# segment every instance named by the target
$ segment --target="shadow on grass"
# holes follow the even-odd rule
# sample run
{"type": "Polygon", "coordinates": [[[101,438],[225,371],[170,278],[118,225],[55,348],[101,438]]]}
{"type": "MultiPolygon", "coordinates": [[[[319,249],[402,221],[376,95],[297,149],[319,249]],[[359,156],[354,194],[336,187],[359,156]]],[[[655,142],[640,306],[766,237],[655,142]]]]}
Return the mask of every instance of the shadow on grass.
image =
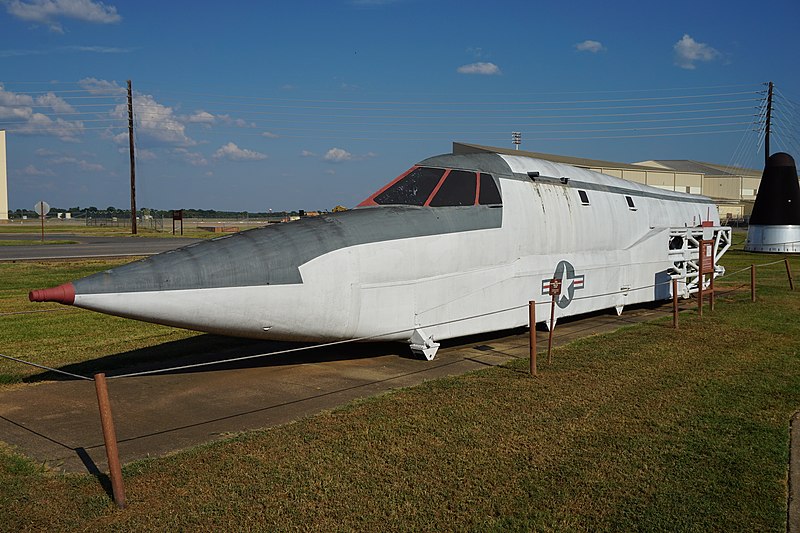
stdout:
{"type": "Polygon", "coordinates": [[[74,449],[74,450],[89,474],[96,478],[101,487],[110,499],[114,499],[113,487],[109,476],[105,473],[101,472],[91,457],[83,447],[79,447],[74,449]]]}

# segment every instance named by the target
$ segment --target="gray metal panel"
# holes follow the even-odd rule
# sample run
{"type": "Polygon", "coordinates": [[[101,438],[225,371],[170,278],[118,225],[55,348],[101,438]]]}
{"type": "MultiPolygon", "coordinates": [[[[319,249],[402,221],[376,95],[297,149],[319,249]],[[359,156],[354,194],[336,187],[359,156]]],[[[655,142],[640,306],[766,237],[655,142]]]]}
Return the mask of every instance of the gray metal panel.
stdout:
{"type": "Polygon", "coordinates": [[[513,175],[511,169],[505,160],[499,155],[495,153],[474,153],[472,154],[447,154],[430,157],[418,163],[421,166],[425,166],[443,168],[460,169],[472,171],[478,171],[502,176],[504,177],[513,175]]]}
{"type": "MultiPolygon", "coordinates": [[[[566,187],[587,190],[593,190],[625,195],[635,197],[652,198],[673,201],[714,205],[714,202],[710,198],[703,196],[676,192],[672,193],[667,192],[663,193],[644,191],[640,189],[619,187],[570,179],[564,182],[560,178],[545,176],[538,176],[532,179],[537,183],[544,183],[566,187]]],[[[532,178],[519,173],[515,175],[520,179],[530,179],[532,178]]]]}
{"type": "Polygon", "coordinates": [[[416,237],[497,228],[502,225],[502,207],[479,206],[430,208],[407,206],[387,206],[360,209],[318,217],[309,217],[298,221],[251,230],[187,246],[72,282],[77,294],[94,294],[286,284],[302,283],[299,267],[312,259],[339,249],[362,244],[416,237]]]}
{"type": "Polygon", "coordinates": [[[454,142],[452,151],[456,154],[468,154],[491,153],[528,157],[558,163],[568,164],[574,166],[582,168],[601,168],[616,169],[665,171],[661,168],[633,164],[607,161],[584,158],[543,153],[529,151],[454,142]]]}

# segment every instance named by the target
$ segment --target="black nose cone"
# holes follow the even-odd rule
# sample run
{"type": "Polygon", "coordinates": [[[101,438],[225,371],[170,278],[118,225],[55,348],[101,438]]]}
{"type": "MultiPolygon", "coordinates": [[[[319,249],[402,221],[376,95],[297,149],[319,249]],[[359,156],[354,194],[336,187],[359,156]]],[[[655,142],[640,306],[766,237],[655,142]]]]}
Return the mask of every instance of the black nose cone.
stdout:
{"type": "Polygon", "coordinates": [[[763,173],[761,182],[750,220],[751,225],[800,225],[800,187],[794,159],[788,153],[778,152],[769,157],[763,173]]]}

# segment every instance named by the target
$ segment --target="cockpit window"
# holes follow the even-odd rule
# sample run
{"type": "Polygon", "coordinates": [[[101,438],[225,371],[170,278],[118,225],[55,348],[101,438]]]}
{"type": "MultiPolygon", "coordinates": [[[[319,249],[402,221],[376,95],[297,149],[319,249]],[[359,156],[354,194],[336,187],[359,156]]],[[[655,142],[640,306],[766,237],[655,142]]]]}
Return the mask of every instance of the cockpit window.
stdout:
{"type": "Polygon", "coordinates": [[[414,167],[406,173],[401,175],[369,198],[360,203],[359,207],[382,205],[406,205],[435,207],[489,205],[503,205],[497,183],[492,175],[475,171],[424,167],[414,167]]]}
{"type": "Polygon", "coordinates": [[[415,205],[420,206],[424,205],[430,195],[441,179],[446,170],[426,167],[416,167],[403,178],[398,181],[381,193],[374,197],[374,203],[381,205],[390,205],[394,204],[407,205],[415,205]]]}
{"type": "Polygon", "coordinates": [[[498,190],[495,182],[491,175],[482,173],[480,175],[479,203],[482,205],[494,205],[502,203],[500,194],[498,190]]]}
{"type": "Polygon", "coordinates": [[[471,172],[459,170],[451,170],[429,204],[431,207],[452,206],[466,206],[475,204],[476,190],[476,180],[477,176],[475,172],[471,172]]]}

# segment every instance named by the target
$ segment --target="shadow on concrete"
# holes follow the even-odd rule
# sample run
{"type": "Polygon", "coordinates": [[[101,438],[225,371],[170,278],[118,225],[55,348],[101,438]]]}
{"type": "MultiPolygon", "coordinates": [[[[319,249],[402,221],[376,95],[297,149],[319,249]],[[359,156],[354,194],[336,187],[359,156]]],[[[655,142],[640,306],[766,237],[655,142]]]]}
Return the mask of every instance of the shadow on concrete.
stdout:
{"type": "Polygon", "coordinates": [[[13,420],[1,415],[0,419],[11,424],[24,431],[46,440],[58,446],[76,453],[88,473],[97,479],[104,491],[113,499],[113,491],[110,479],[107,475],[101,472],[84,447],[74,448],[62,442],[13,420]]]}
{"type": "MultiPolygon", "coordinates": [[[[108,377],[136,372],[148,372],[189,365],[206,364],[199,367],[166,371],[162,374],[183,374],[187,373],[306,364],[360,359],[390,355],[408,358],[413,357],[406,344],[399,342],[352,342],[333,346],[315,347],[313,343],[284,342],[246,339],[209,334],[203,334],[191,338],[163,343],[155,346],[109,355],[88,361],[62,366],[59,370],[88,377],[103,371],[108,377]],[[309,348],[298,352],[269,354],[297,348],[309,348]],[[264,356],[237,361],[228,360],[258,355],[264,356]]],[[[581,322],[588,318],[607,316],[611,321],[635,324],[642,323],[636,317],[623,315],[618,317],[613,309],[597,311],[581,315],[561,318],[557,321],[554,337],[580,335],[597,327],[588,320],[582,328],[581,322]]],[[[442,349],[455,346],[482,345],[496,339],[526,334],[528,328],[522,327],[441,341],[442,349]]],[[[23,382],[60,381],[75,379],[55,372],[46,371],[26,377],[23,382]]],[[[660,312],[664,309],[664,302],[654,302],[627,307],[629,313],[634,310],[660,312]]],[[[537,324],[537,331],[547,331],[545,324],[541,322],[537,324]]],[[[671,325],[647,322],[656,327],[671,327],[671,325]]]]}
{"type": "MultiPolygon", "coordinates": [[[[206,334],[149,347],[109,355],[88,361],[62,366],[59,370],[89,377],[103,371],[108,377],[135,372],[162,370],[180,366],[220,362],[200,367],[163,372],[163,374],[212,371],[301,364],[358,359],[390,354],[402,355],[404,347],[401,343],[356,343],[327,347],[314,348],[312,343],[300,343],[254,340],[206,334]],[[302,351],[273,355],[268,354],[303,347],[310,348],[302,351]],[[263,356],[239,361],[226,360],[263,354],[263,356]]],[[[60,381],[75,379],[54,372],[46,371],[26,377],[23,382],[60,381]]]]}

